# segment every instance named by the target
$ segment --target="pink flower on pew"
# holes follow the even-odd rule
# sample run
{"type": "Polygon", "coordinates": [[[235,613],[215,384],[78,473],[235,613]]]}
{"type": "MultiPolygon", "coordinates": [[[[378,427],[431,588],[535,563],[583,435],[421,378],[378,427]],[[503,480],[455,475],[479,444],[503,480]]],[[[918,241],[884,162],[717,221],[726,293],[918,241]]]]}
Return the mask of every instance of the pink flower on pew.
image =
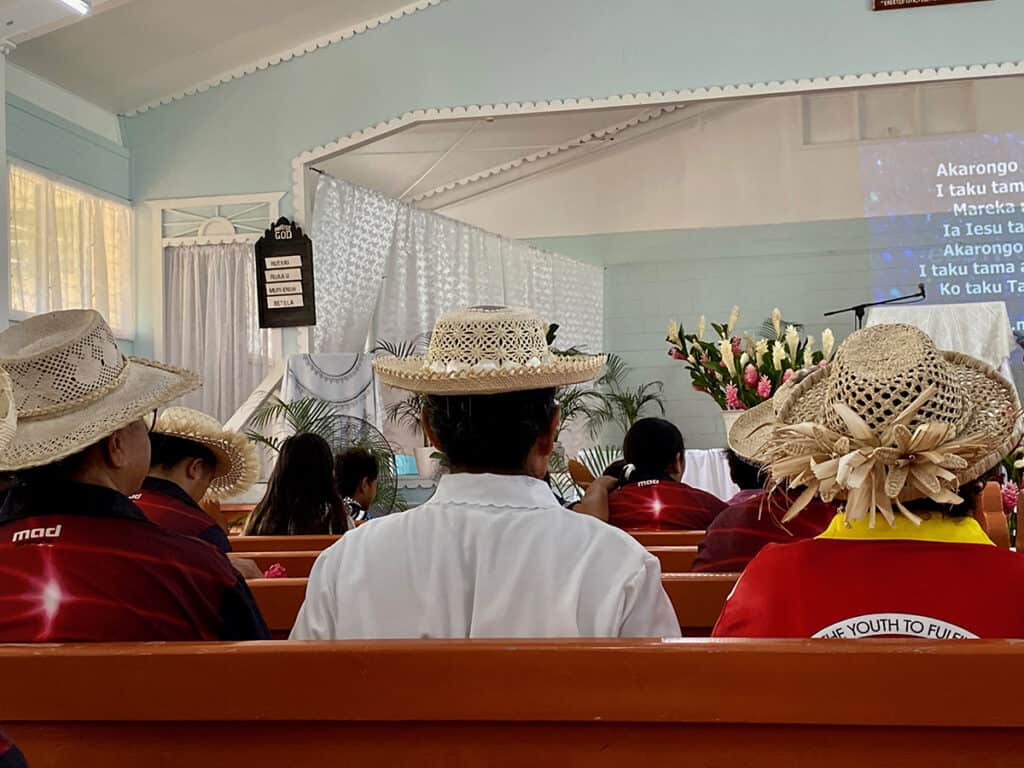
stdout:
{"type": "Polygon", "coordinates": [[[758,383],[757,390],[758,395],[762,400],[766,400],[772,395],[772,386],[771,381],[766,375],[762,375],[758,383]]]}
{"type": "Polygon", "coordinates": [[[789,380],[794,374],[794,369],[787,369],[784,373],[782,379],[783,384],[789,381],[789,380]]]}
{"type": "Polygon", "coordinates": [[[729,408],[735,410],[741,410],[745,409],[743,404],[740,400],[738,394],[738,389],[735,384],[729,383],[725,389],[726,403],[729,408]]]}
{"type": "Polygon", "coordinates": [[[269,579],[280,578],[288,578],[287,569],[279,563],[274,563],[264,572],[264,577],[269,579]]]}
{"type": "Polygon", "coordinates": [[[758,380],[758,372],[756,368],[753,364],[748,364],[744,371],[744,383],[751,388],[757,386],[758,380]]]}
{"type": "Polygon", "coordinates": [[[1003,510],[1006,515],[1010,515],[1015,511],[1017,507],[1020,489],[1016,483],[1012,480],[1006,482],[1002,487],[1001,494],[1003,510]]]}

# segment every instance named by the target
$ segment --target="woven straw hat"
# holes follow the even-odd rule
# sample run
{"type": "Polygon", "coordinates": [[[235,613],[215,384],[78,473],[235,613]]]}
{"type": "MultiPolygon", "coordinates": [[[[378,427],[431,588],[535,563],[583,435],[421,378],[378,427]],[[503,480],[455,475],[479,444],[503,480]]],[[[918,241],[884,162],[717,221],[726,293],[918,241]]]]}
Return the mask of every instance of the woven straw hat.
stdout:
{"type": "Polygon", "coordinates": [[[405,358],[383,357],[374,361],[374,367],[381,380],[392,387],[424,394],[447,395],[481,395],[560,387],[592,380],[601,372],[607,357],[584,355],[558,356],[551,352],[546,340],[547,326],[531,309],[498,307],[474,307],[445,314],[436,323],[426,355],[405,358]]]}
{"type": "Polygon", "coordinates": [[[744,412],[736,419],[727,436],[728,447],[746,462],[759,465],[763,463],[762,451],[772,433],[771,427],[775,424],[778,412],[798,383],[811,373],[813,369],[805,369],[795,372],[789,380],[782,384],[771,398],[744,412]]]}
{"type": "Polygon", "coordinates": [[[17,415],[14,405],[11,380],[7,374],[0,370],[0,451],[8,444],[16,433],[17,415]]]}
{"type": "Polygon", "coordinates": [[[248,438],[241,433],[225,430],[215,418],[196,410],[182,407],[173,407],[160,412],[153,433],[171,436],[201,444],[215,455],[217,462],[214,478],[207,491],[206,498],[217,501],[239,495],[249,489],[258,479],[259,466],[256,449],[248,438]]]}
{"type": "Polygon", "coordinates": [[[1015,447],[1021,438],[1020,404],[1015,388],[989,365],[961,353],[939,351],[926,333],[907,325],[879,325],[854,333],[840,346],[833,363],[804,377],[779,406],[770,438],[758,454],[769,467],[774,482],[806,488],[785,518],[791,519],[816,496],[827,502],[844,500],[847,520],[868,518],[873,526],[877,513],[893,524],[896,513],[920,522],[901,502],[928,498],[942,505],[961,503],[958,487],[982,476],[1015,447]]]}
{"type": "Polygon", "coordinates": [[[92,310],[68,310],[34,316],[0,334],[0,368],[10,376],[19,423],[13,440],[0,454],[0,471],[16,471],[49,464],[72,455],[200,386],[196,374],[143,359],[125,357],[118,349],[113,334],[100,314],[92,310]]]}

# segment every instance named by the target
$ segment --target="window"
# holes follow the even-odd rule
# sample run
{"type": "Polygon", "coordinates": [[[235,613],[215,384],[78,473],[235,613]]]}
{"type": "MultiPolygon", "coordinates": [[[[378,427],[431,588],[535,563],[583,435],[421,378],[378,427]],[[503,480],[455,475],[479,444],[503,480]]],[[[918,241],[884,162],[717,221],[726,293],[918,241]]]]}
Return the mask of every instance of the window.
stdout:
{"type": "Polygon", "coordinates": [[[10,211],[10,272],[12,317],[16,319],[39,313],[63,309],[89,308],[101,311],[117,337],[133,339],[135,325],[131,230],[131,210],[128,205],[97,196],[13,164],[9,167],[10,211]]]}

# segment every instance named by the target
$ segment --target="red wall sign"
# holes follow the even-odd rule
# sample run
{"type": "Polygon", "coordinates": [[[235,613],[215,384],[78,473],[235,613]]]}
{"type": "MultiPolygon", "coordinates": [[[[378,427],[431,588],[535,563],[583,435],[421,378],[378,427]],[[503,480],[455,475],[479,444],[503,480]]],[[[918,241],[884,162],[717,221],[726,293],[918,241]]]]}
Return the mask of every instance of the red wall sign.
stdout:
{"type": "Polygon", "coordinates": [[[987,0],[873,0],[873,11],[893,10],[963,3],[989,1],[987,0]]]}

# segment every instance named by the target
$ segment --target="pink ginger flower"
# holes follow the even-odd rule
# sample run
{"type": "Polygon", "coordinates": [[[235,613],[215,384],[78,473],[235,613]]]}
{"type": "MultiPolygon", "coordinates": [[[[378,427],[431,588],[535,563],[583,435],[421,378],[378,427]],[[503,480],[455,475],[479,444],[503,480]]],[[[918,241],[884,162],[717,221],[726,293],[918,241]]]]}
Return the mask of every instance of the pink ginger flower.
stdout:
{"type": "Polygon", "coordinates": [[[674,359],[679,360],[686,360],[686,356],[681,353],[679,349],[673,349],[671,350],[670,354],[674,359]]]}
{"type": "Polygon", "coordinates": [[[757,395],[766,401],[772,394],[772,387],[771,380],[765,375],[761,376],[757,386],[757,395]]]}
{"type": "Polygon", "coordinates": [[[278,578],[288,578],[287,569],[279,563],[274,563],[264,572],[264,577],[269,579],[278,578]]]}
{"type": "Polygon", "coordinates": [[[726,403],[729,408],[735,410],[745,410],[743,403],[740,400],[738,394],[738,389],[736,385],[729,383],[725,389],[726,403]]]}
{"type": "Polygon", "coordinates": [[[823,359],[819,362],[819,366],[822,370],[823,369],[827,368],[827,361],[823,359]]]}
{"type": "Polygon", "coordinates": [[[784,373],[782,379],[782,383],[784,384],[789,381],[789,380],[794,374],[794,369],[787,369],[784,373]]]}
{"type": "Polygon", "coordinates": [[[758,382],[758,373],[756,367],[752,364],[748,364],[744,371],[744,382],[748,387],[752,388],[756,386],[758,382]]]}
{"type": "Polygon", "coordinates": [[[732,337],[731,341],[733,354],[737,356],[741,355],[742,349],[742,340],[738,337],[732,337]]]}
{"type": "Polygon", "coordinates": [[[1012,481],[1008,481],[1002,486],[1001,495],[1004,514],[1009,515],[1016,510],[1020,491],[1018,485],[1012,481]]]}

